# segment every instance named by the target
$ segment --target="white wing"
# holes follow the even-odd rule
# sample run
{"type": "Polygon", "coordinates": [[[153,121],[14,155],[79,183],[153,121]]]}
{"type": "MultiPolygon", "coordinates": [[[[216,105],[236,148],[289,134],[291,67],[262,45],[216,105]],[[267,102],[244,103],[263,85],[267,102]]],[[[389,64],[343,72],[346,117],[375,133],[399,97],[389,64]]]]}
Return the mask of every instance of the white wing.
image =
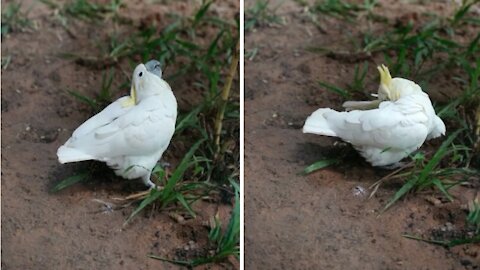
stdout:
{"type": "Polygon", "coordinates": [[[128,112],[133,106],[127,107],[123,107],[122,103],[131,97],[127,96],[118,99],[100,112],[89,119],[81,125],[73,132],[72,136],[72,140],[78,137],[84,136],[85,134],[89,133],[94,130],[111,122],[116,118],[128,112]]]}
{"type": "MultiPolygon", "coordinates": [[[[124,156],[146,156],[156,152],[167,147],[174,132],[175,127],[176,113],[171,110],[166,110],[164,106],[159,106],[163,101],[155,96],[144,100],[135,106],[131,107],[126,113],[112,119],[112,121],[103,125],[97,125],[91,124],[89,127],[97,126],[94,129],[82,131],[75,139],[66,143],[65,147],[74,149],[90,156],[94,159],[106,161],[110,158],[124,156]]],[[[102,120],[107,119],[107,117],[102,118],[102,120]]]]}
{"type": "Polygon", "coordinates": [[[332,111],[326,111],[323,115],[330,127],[338,137],[357,146],[384,148],[406,149],[414,147],[420,147],[425,140],[428,132],[428,118],[421,103],[417,102],[415,95],[411,95],[392,102],[387,101],[381,103],[378,109],[363,111],[340,112],[332,111]]]}

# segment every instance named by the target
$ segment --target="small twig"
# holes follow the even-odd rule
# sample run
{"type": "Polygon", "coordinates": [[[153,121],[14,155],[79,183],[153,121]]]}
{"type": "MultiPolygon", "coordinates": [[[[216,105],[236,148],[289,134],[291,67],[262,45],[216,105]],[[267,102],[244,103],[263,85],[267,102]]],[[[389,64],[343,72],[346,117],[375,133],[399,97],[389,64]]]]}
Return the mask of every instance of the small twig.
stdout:
{"type": "Polygon", "coordinates": [[[150,190],[142,191],[137,193],[131,194],[123,198],[119,198],[117,197],[113,198],[114,200],[121,201],[125,201],[136,200],[143,199],[147,197],[151,190],[149,189],[150,190]]]}

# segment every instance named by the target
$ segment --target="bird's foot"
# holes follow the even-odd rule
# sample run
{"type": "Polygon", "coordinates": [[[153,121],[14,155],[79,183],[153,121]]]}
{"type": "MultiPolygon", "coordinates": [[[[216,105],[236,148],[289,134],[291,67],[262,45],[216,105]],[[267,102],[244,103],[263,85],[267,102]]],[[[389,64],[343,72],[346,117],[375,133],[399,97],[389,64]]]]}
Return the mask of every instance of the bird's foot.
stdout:
{"type": "Polygon", "coordinates": [[[149,186],[148,187],[148,191],[152,190],[153,189],[160,190],[160,186],[157,186],[156,184],[152,182],[150,178],[149,177],[146,181],[144,180],[145,185],[149,186]]]}
{"type": "Polygon", "coordinates": [[[163,161],[159,161],[158,163],[163,169],[170,168],[171,168],[171,164],[169,162],[163,161]]]}
{"type": "Polygon", "coordinates": [[[125,196],[125,200],[137,200],[146,198],[150,193],[153,190],[151,189],[155,189],[157,191],[161,190],[161,187],[154,184],[149,178],[145,179],[145,178],[141,180],[143,180],[144,184],[148,186],[148,189],[146,190],[131,194],[126,197],[125,196]]]}

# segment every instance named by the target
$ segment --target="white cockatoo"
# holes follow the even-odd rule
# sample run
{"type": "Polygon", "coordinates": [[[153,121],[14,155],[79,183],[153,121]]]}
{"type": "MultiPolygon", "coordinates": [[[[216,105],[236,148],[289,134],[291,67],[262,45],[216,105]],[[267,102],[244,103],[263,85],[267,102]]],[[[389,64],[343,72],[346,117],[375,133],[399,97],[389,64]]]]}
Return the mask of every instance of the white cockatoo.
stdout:
{"type": "Polygon", "coordinates": [[[436,115],[428,95],[422,91],[421,87],[414,82],[403,78],[392,78],[387,67],[382,65],[379,69],[381,80],[378,92],[378,99],[373,101],[350,101],[343,104],[347,112],[338,112],[329,108],[321,108],[308,117],[303,128],[303,132],[321,135],[337,137],[353,145],[356,150],[369,162],[374,166],[386,166],[395,167],[401,160],[420,147],[426,140],[438,137],[445,134],[446,129],[442,120],[436,115]]]}
{"type": "Polygon", "coordinates": [[[159,61],[152,60],[145,64],[139,64],[133,72],[130,96],[121,97],[117,100],[79,126],[65,144],[58,149],[57,154],[60,164],[88,160],[96,160],[104,162],[115,171],[117,175],[127,179],[141,178],[145,184],[152,188],[156,185],[150,180],[152,170],[167,148],[174,133],[177,114],[177,101],[168,83],[162,79],[162,73],[159,61]]]}

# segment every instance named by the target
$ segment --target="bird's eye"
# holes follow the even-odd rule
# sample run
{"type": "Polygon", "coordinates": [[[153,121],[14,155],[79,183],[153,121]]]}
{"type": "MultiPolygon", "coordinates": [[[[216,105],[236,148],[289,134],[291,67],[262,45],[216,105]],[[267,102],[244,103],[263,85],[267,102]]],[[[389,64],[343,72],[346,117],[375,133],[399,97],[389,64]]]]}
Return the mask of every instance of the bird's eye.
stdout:
{"type": "Polygon", "coordinates": [[[144,72],[140,72],[139,75],[139,77],[142,77],[143,73],[144,72]]]}
{"type": "Polygon", "coordinates": [[[154,69],[160,68],[160,64],[156,64],[158,65],[155,65],[154,69]]]}

